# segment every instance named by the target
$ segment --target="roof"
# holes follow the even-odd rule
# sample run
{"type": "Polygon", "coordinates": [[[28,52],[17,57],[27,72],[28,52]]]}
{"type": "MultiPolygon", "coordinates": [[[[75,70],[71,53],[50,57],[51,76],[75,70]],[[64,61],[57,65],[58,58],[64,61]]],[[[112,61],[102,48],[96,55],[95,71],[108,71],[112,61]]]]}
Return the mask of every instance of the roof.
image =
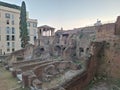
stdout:
{"type": "Polygon", "coordinates": [[[37,19],[35,19],[27,18],[27,22],[33,22],[37,23],[37,19]]]}
{"type": "Polygon", "coordinates": [[[38,27],[38,29],[42,28],[47,29],[56,29],[52,27],[47,25],[43,25],[43,26],[38,27]]]}
{"type": "Polygon", "coordinates": [[[21,7],[13,4],[11,4],[4,2],[0,1],[0,6],[4,6],[10,8],[16,9],[20,10],[21,7]]]}

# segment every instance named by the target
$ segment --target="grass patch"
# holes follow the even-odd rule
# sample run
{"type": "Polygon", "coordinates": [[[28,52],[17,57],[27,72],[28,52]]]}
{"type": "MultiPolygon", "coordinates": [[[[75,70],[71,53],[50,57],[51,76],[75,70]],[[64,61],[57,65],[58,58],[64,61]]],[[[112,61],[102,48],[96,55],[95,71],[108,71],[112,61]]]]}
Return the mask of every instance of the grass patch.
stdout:
{"type": "Polygon", "coordinates": [[[12,76],[11,72],[8,71],[4,69],[4,66],[3,68],[1,64],[0,66],[0,89],[3,90],[9,90],[13,88],[20,87],[20,84],[17,83],[17,79],[12,76]]]}
{"type": "Polygon", "coordinates": [[[112,89],[110,90],[120,90],[120,79],[110,78],[108,78],[104,76],[97,76],[99,77],[94,77],[94,78],[84,90],[93,90],[91,88],[95,86],[95,87],[99,85],[100,82],[105,83],[106,83],[110,86],[108,87],[112,89]]]}
{"type": "Polygon", "coordinates": [[[17,90],[31,90],[28,88],[21,88],[23,87],[16,89],[17,90]]]}
{"type": "Polygon", "coordinates": [[[120,87],[120,78],[118,79],[111,79],[108,81],[115,85],[119,87],[120,87]]]}

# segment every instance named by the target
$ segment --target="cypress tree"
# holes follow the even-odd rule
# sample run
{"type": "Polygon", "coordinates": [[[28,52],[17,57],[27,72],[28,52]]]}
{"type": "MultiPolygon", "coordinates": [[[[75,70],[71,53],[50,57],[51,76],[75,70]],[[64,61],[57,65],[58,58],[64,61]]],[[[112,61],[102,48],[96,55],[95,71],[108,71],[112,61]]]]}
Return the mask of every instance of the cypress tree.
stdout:
{"type": "Polygon", "coordinates": [[[20,33],[21,43],[21,47],[25,48],[25,47],[28,43],[29,39],[28,35],[27,24],[26,11],[26,6],[24,1],[23,1],[21,6],[20,19],[20,33]]]}

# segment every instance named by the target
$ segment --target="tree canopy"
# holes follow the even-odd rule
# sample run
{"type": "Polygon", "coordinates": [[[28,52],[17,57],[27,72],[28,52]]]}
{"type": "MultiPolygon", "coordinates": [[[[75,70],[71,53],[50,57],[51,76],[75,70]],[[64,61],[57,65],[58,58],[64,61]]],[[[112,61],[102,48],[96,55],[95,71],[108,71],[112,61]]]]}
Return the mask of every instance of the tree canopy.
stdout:
{"type": "Polygon", "coordinates": [[[28,44],[29,37],[28,36],[27,24],[26,11],[26,6],[24,1],[23,1],[21,6],[20,19],[20,33],[21,43],[21,47],[25,48],[24,47],[28,44]]]}

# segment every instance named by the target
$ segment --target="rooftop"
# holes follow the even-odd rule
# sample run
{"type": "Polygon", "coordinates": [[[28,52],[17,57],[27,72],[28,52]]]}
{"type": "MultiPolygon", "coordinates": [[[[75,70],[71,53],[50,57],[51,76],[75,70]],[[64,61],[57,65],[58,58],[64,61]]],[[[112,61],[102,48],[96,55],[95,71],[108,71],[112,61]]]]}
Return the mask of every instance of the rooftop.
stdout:
{"type": "Polygon", "coordinates": [[[43,26],[38,27],[38,29],[44,28],[45,29],[56,29],[52,27],[47,25],[43,25],[43,26]]]}
{"type": "Polygon", "coordinates": [[[11,4],[4,2],[0,1],[0,6],[4,6],[10,8],[16,9],[20,10],[21,7],[13,4],[11,4]]]}

